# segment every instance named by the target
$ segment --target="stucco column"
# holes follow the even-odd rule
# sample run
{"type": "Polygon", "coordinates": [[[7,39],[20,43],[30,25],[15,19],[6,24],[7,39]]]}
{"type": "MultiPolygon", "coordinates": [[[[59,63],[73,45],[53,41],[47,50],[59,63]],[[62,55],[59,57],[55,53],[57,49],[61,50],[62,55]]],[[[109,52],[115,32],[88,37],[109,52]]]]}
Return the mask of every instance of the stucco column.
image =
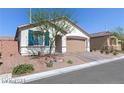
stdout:
{"type": "Polygon", "coordinates": [[[85,39],[85,51],[90,51],[89,44],[89,39],[85,39]]]}
{"type": "Polygon", "coordinates": [[[116,46],[118,46],[118,39],[116,37],[116,46]]]}
{"type": "Polygon", "coordinates": [[[107,41],[107,46],[110,46],[110,38],[108,36],[107,41]]]}
{"type": "Polygon", "coordinates": [[[66,53],[66,45],[67,39],[66,41],[66,36],[63,36],[62,39],[62,53],[66,53]]]}
{"type": "Polygon", "coordinates": [[[85,43],[86,41],[85,45],[86,43],[86,51],[88,51],[89,53],[90,49],[90,39],[86,39],[85,43]]]}
{"type": "Polygon", "coordinates": [[[118,44],[118,39],[116,37],[116,48],[118,51],[119,46],[118,48],[119,45],[118,44]]]}
{"type": "Polygon", "coordinates": [[[45,36],[43,34],[43,46],[45,46],[45,36]]]}

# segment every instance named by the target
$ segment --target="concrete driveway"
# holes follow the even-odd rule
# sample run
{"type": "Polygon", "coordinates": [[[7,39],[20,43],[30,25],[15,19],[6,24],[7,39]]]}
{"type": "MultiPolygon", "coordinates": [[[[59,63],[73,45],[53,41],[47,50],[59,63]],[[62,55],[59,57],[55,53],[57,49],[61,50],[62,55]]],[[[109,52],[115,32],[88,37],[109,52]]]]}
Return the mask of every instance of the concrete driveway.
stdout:
{"type": "Polygon", "coordinates": [[[75,58],[77,58],[85,62],[89,62],[101,60],[108,59],[121,56],[123,55],[121,54],[115,56],[112,54],[102,54],[98,51],[94,52],[90,52],[76,53],[69,53],[65,55],[65,56],[69,58],[69,57],[72,58],[70,57],[75,58]]]}
{"type": "Polygon", "coordinates": [[[28,82],[31,84],[122,84],[120,83],[124,84],[124,59],[120,59],[122,60],[113,61],[113,62],[100,65],[84,69],[81,70],[68,73],[55,76],[39,80],[34,81],[32,82],[28,82]]]}

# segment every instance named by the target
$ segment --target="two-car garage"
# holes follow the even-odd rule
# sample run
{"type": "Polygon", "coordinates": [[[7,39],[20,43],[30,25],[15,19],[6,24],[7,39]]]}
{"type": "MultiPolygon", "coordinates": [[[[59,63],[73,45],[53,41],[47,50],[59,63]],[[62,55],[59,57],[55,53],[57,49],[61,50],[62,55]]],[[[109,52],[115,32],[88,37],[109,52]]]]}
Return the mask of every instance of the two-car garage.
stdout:
{"type": "Polygon", "coordinates": [[[86,38],[77,36],[68,36],[67,39],[67,44],[66,42],[67,46],[67,52],[70,53],[77,53],[82,52],[86,50],[86,48],[85,44],[86,38]]]}

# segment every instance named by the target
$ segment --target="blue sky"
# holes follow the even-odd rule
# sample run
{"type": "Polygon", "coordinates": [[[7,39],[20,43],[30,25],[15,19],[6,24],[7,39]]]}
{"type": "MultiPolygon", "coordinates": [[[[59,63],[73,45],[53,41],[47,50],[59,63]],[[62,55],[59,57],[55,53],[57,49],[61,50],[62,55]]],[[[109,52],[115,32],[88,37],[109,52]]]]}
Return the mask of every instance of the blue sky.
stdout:
{"type": "MultiPolygon", "coordinates": [[[[124,27],[124,9],[106,9],[108,8],[103,9],[95,8],[97,9],[84,8],[78,9],[80,8],[74,8],[72,9],[66,9],[69,11],[73,11],[73,16],[77,22],[77,24],[89,33],[98,32],[102,31],[109,30],[113,29],[119,26],[124,27]]],[[[7,9],[8,8],[2,9],[1,7],[0,12],[0,36],[15,36],[17,26],[24,24],[25,24],[29,23],[29,19],[28,15],[29,9],[27,8],[28,9],[22,8],[15,8],[11,9],[13,8],[7,9]]]]}

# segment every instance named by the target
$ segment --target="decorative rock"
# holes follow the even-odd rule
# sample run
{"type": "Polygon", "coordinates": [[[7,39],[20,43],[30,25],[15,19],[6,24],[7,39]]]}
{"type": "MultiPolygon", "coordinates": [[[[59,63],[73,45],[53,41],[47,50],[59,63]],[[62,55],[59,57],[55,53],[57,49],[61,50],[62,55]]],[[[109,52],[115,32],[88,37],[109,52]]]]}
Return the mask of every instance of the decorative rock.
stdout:
{"type": "Polygon", "coordinates": [[[60,58],[59,57],[58,62],[64,62],[64,59],[60,58]]]}

